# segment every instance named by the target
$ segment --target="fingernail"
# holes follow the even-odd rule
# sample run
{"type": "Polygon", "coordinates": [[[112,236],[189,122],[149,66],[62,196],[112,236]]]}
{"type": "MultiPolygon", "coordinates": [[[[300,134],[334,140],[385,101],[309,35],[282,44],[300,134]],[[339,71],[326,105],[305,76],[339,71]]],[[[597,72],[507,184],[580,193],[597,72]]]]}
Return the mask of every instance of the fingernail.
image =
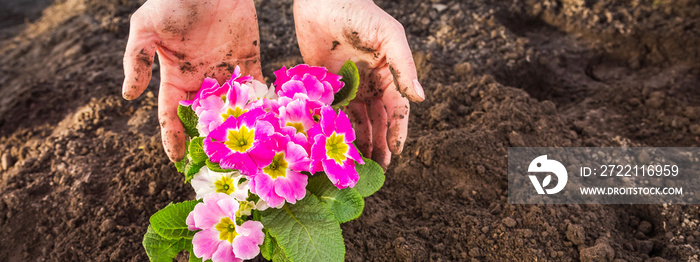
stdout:
{"type": "Polygon", "coordinates": [[[425,94],[423,89],[421,85],[418,81],[419,80],[415,79],[413,81],[414,89],[418,96],[422,98],[424,100],[425,98],[425,94]]]}

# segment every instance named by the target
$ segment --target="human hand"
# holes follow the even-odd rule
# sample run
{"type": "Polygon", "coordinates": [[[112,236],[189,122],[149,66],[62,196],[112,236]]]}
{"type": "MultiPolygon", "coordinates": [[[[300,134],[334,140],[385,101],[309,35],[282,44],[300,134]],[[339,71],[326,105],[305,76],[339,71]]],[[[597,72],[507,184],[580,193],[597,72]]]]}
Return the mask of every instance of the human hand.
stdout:
{"type": "Polygon", "coordinates": [[[326,67],[332,72],[337,72],[349,58],[358,66],[361,81],[357,96],[347,108],[358,132],[358,146],[365,156],[373,159],[386,169],[391,159],[391,153],[398,154],[402,151],[407,134],[409,110],[409,101],[420,102],[425,99],[424,91],[417,79],[415,64],[401,24],[369,0],[295,0],[293,9],[297,36],[301,53],[306,64],[326,67]]]}
{"type": "Polygon", "coordinates": [[[149,0],[132,15],[130,23],[130,33],[124,56],[124,65],[125,77],[122,93],[124,98],[129,100],[137,98],[147,87],[151,77],[151,67],[156,52],[159,56],[161,81],[159,90],[158,111],[162,139],[164,148],[171,161],[180,161],[185,155],[185,132],[177,114],[178,102],[188,97],[188,93],[198,91],[202,82],[205,77],[215,78],[221,83],[230,77],[236,65],[241,67],[243,75],[252,75],[256,80],[263,81],[260,63],[259,35],[255,8],[253,0],[217,0],[209,1],[187,0],[149,0]]]}

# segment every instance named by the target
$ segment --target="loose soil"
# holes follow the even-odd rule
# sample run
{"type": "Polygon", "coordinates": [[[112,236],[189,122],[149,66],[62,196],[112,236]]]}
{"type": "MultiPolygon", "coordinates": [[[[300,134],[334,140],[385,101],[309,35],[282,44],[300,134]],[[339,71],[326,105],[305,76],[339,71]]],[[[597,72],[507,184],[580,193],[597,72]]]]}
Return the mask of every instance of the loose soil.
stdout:
{"type": "MultiPolygon", "coordinates": [[[[624,0],[392,1],[380,0],[375,2],[404,24],[427,98],[421,104],[411,104],[409,135],[403,155],[393,157],[384,188],[367,200],[363,217],[342,226],[347,248],[346,259],[352,261],[648,261],[698,261],[700,250],[700,206],[692,205],[511,205],[507,203],[507,147],[516,146],[698,146],[700,136],[700,3],[688,0],[624,0]]],[[[163,153],[157,119],[158,65],[153,66],[153,78],[145,94],[132,102],[121,99],[122,57],[127,38],[129,15],[144,1],[55,0],[9,1],[5,2],[0,20],[0,171],[0,259],[10,261],[147,261],[141,242],[150,215],[169,203],[194,198],[193,191],[163,153]]],[[[271,76],[273,69],[302,62],[295,38],[290,1],[257,0],[264,76],[271,76]]]]}

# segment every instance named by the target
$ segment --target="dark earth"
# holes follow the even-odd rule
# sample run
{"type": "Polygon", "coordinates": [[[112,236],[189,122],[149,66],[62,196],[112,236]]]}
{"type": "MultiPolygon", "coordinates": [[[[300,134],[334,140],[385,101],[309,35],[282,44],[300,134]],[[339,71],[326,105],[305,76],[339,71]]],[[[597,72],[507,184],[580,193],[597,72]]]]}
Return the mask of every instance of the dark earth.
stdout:
{"type": "MultiPolygon", "coordinates": [[[[522,146],[698,146],[700,142],[700,2],[687,0],[591,0],[377,1],[379,5],[404,24],[427,99],[411,108],[409,135],[403,155],[393,157],[384,188],[367,200],[363,217],[343,225],[348,261],[698,261],[700,253],[700,207],[696,205],[511,205],[507,203],[507,147],[522,146]]],[[[195,193],[169,161],[162,148],[157,118],[158,65],[153,65],[153,78],[145,94],[132,102],[120,98],[123,77],[122,58],[128,34],[129,16],[143,1],[54,0],[4,0],[0,16],[0,261],[147,261],[141,242],[150,215],[169,203],[192,199],[195,193]]],[[[272,76],[272,70],[302,62],[295,36],[290,1],[257,0],[264,76],[272,76]]]]}

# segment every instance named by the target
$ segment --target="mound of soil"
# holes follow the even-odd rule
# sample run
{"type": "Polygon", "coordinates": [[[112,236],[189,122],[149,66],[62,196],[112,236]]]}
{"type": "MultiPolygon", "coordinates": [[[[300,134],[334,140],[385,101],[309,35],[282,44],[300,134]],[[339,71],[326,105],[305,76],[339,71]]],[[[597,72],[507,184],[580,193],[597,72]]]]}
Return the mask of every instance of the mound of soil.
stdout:
{"type": "MultiPolygon", "coordinates": [[[[700,254],[700,207],[693,205],[511,205],[507,203],[507,147],[523,146],[698,146],[700,140],[700,5],[697,1],[632,0],[628,1],[599,0],[419,1],[376,1],[405,26],[427,97],[423,103],[411,105],[410,129],[404,153],[393,158],[384,188],[368,199],[363,217],[343,225],[348,261],[509,261],[570,260],[593,261],[697,261],[700,254]]],[[[121,62],[127,38],[129,15],[144,1],[58,0],[57,1],[11,1],[0,21],[0,200],[0,257],[8,261],[147,261],[141,242],[150,214],[170,203],[194,198],[194,192],[165,156],[161,145],[157,119],[158,65],[153,66],[153,78],[144,96],[131,102],[119,96],[123,75],[121,62]]],[[[264,74],[270,76],[275,68],[302,62],[296,43],[290,1],[257,0],[264,74]]]]}

